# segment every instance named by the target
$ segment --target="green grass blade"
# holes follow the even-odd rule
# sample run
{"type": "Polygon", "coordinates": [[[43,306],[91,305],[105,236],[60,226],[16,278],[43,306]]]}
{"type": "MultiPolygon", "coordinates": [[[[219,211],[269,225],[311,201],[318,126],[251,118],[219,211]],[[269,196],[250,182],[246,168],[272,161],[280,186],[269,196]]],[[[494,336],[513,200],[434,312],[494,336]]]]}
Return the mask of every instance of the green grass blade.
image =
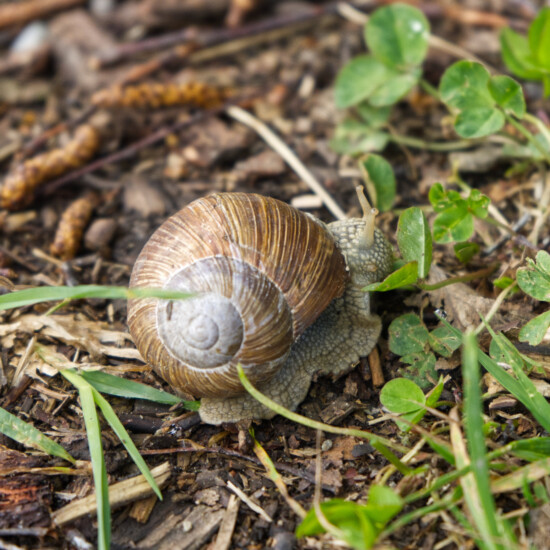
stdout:
{"type": "MultiPolygon", "coordinates": [[[[463,382],[465,417],[464,422],[472,468],[473,479],[475,482],[469,485],[471,492],[464,487],[465,498],[470,509],[471,515],[478,528],[480,536],[487,547],[496,549],[505,548],[497,541],[505,539],[507,532],[502,523],[502,519],[497,515],[496,506],[491,492],[487,451],[484,440],[481,393],[480,388],[480,377],[477,340],[473,332],[468,332],[464,335],[462,360],[463,366],[463,382]]],[[[507,541],[506,548],[515,547],[515,542],[507,541]]]]}
{"type": "MultiPolygon", "coordinates": [[[[479,349],[478,358],[480,363],[497,381],[501,385],[524,405],[547,432],[550,432],[550,405],[544,398],[541,400],[537,398],[536,405],[533,399],[538,392],[530,380],[522,373],[525,380],[521,383],[514,377],[504,370],[497,362],[480,350],[479,349]],[[530,391],[526,391],[526,387],[530,387],[530,391]]],[[[439,318],[457,337],[461,337],[460,331],[451,326],[446,320],[439,318]]]]}
{"type": "Polygon", "coordinates": [[[350,428],[341,428],[322,423],[303,416],[289,410],[269,398],[257,390],[248,379],[241,364],[237,364],[237,369],[239,378],[244,387],[253,397],[278,414],[294,422],[304,425],[313,429],[321,430],[325,432],[356,437],[368,440],[373,445],[375,444],[382,445],[400,452],[407,453],[410,449],[385,437],[376,435],[368,431],[350,428]]]}
{"type": "Polygon", "coordinates": [[[96,497],[98,526],[98,550],[109,550],[111,535],[111,522],[108,484],[105,464],[101,439],[101,430],[94,400],[93,388],[75,373],[69,370],[60,372],[78,390],[82,407],[91,459],[96,497]]]}
{"type": "Polygon", "coordinates": [[[126,398],[137,399],[143,399],[163,404],[174,405],[181,403],[190,410],[198,410],[200,402],[196,401],[182,401],[179,397],[144,384],[99,371],[82,371],[78,373],[99,392],[126,398]]]}
{"type": "Polygon", "coordinates": [[[490,333],[498,344],[500,348],[506,352],[510,358],[509,363],[523,392],[525,400],[524,404],[547,431],[550,431],[550,405],[544,396],[540,393],[536,387],[526,374],[522,368],[524,362],[521,355],[509,340],[500,334],[496,334],[490,326],[486,325],[490,333]]]}
{"type": "Polygon", "coordinates": [[[117,286],[89,285],[49,287],[48,286],[25,289],[0,296],[0,311],[31,305],[38,303],[52,301],[91,298],[114,299],[127,299],[151,297],[165,299],[182,299],[189,298],[192,294],[163,289],[151,289],[145,288],[129,289],[125,287],[117,286]]]}
{"type": "Polygon", "coordinates": [[[31,424],[25,422],[18,417],[0,407],[0,432],[23,445],[31,447],[42,451],[50,455],[64,459],[74,464],[77,461],[59,444],[46,436],[31,424]]]}
{"type": "Polygon", "coordinates": [[[104,398],[96,389],[92,388],[93,399],[102,411],[103,415],[115,433],[127,450],[130,456],[152,488],[159,499],[162,500],[162,495],[159,488],[152,475],[147,465],[132,441],[128,433],[116,415],[110,404],[104,398]]]}
{"type": "Polygon", "coordinates": [[[522,467],[511,473],[496,480],[492,484],[492,489],[494,493],[508,492],[522,488],[524,484],[527,484],[546,477],[550,474],[550,458],[545,458],[538,461],[534,462],[522,467]]]}

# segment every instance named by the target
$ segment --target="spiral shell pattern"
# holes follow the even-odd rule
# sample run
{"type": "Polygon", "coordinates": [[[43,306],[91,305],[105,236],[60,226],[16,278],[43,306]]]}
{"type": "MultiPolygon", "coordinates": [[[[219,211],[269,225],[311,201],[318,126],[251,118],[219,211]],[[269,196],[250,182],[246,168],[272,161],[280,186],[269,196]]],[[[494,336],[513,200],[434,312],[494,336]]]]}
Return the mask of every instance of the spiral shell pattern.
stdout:
{"type": "Polygon", "coordinates": [[[195,293],[195,297],[187,300],[174,301],[145,298],[130,301],[128,307],[128,323],[136,345],[144,359],[179,393],[213,397],[236,395],[243,391],[235,369],[236,363],[241,363],[253,383],[260,385],[271,378],[286,358],[292,344],[314,321],[334,298],[342,294],[348,277],[343,257],[330,234],[321,223],[282,202],[258,195],[241,193],[219,193],[197,200],[170,218],[155,232],[142,251],[133,269],[130,286],[170,289],[195,293]]]}

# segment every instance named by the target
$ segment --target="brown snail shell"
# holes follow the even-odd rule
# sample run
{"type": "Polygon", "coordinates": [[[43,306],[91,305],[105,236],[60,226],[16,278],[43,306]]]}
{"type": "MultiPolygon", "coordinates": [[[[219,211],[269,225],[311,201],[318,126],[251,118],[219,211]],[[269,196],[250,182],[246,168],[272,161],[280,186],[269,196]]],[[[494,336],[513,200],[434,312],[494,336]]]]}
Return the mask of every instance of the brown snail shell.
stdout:
{"type": "Polygon", "coordinates": [[[143,299],[129,301],[128,324],[137,347],[144,359],[177,391],[199,397],[217,397],[235,395],[243,392],[235,367],[240,362],[254,385],[270,379],[285,360],[294,341],[310,326],[333,299],[343,293],[348,277],[345,262],[333,239],[322,223],[280,201],[258,195],[241,193],[220,193],[196,200],[164,222],[144,247],[135,264],[130,281],[130,287],[162,288],[197,293],[197,297],[179,301],[143,299]]]}

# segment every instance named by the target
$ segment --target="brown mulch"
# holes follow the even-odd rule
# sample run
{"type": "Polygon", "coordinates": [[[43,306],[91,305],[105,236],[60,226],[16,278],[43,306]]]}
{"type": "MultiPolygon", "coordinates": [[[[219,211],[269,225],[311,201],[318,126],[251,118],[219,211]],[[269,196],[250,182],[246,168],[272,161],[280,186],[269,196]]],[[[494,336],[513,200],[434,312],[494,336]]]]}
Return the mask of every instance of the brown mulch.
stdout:
{"type": "MultiPolygon", "coordinates": [[[[362,179],[355,160],[335,154],[329,143],[338,122],[346,115],[333,104],[333,84],[340,67],[364,48],[361,27],[336,15],[332,4],[321,2],[127,0],[118,2],[56,0],[15,13],[17,3],[0,5],[0,159],[4,179],[33,156],[69,147],[77,128],[93,120],[101,135],[91,154],[65,159],[72,167],[68,175],[57,174],[55,161],[44,182],[26,190],[34,196],[21,210],[0,210],[0,289],[6,291],[27,286],[93,284],[127,285],[132,266],[144,243],[163,220],[190,202],[213,191],[256,192],[290,202],[312,192],[261,138],[223,113],[224,96],[192,101],[189,107],[174,106],[152,94],[146,101],[161,101],[161,109],[141,108],[127,99],[127,106],[108,110],[91,103],[94,93],[124,83],[205,83],[228,94],[276,131],[350,216],[359,213],[354,187],[362,179]],[[13,42],[32,21],[36,33],[48,32],[26,56],[13,50],[13,42]],[[56,253],[57,231],[69,233],[68,253],[56,253]]],[[[125,301],[80,300],[44,317],[51,303],[0,314],[0,405],[61,443],[80,462],[73,476],[50,469],[67,463],[31,451],[0,434],[0,546],[19,548],[93,548],[96,535],[95,514],[88,514],[58,526],[51,518],[67,504],[94,492],[87,443],[76,393],[47,361],[29,352],[36,341],[66,365],[103,366],[107,372],[168,389],[140,360],[127,332],[125,301]]],[[[294,539],[298,519],[267,475],[244,432],[236,427],[202,425],[195,414],[145,402],[108,398],[151,468],[169,462],[170,474],[164,484],[162,503],[151,497],[121,503],[113,512],[113,548],[222,549],[221,534],[229,531],[230,548],[262,549],[337,548],[330,538],[294,539]],[[260,515],[245,503],[235,504],[229,482],[243,491],[267,516],[260,515]]],[[[336,382],[317,379],[298,412],[327,423],[373,430],[388,438],[398,432],[391,420],[372,424],[382,413],[378,397],[380,379],[373,385],[367,361],[336,382]]],[[[506,2],[467,2],[479,19],[467,22],[444,1],[425,5],[433,32],[499,66],[498,33],[501,23],[512,20],[524,30],[534,13],[525,6],[506,9],[506,2]]],[[[316,433],[278,417],[255,426],[255,434],[283,476],[292,497],[309,510],[315,490],[316,433]]],[[[327,435],[323,450],[323,496],[365,501],[370,484],[382,473],[388,462],[366,443],[348,437],[327,435]]],[[[392,163],[398,180],[397,210],[426,202],[429,185],[452,175],[449,156],[391,146],[383,154],[392,163]]],[[[444,113],[421,94],[398,105],[392,122],[400,132],[431,140],[445,136],[444,113]]],[[[436,516],[402,529],[389,541],[398,548],[432,548],[448,536],[436,516]]],[[[423,307],[425,321],[435,323],[435,304],[402,292],[390,295],[376,308],[386,327],[397,315],[423,307]]],[[[103,439],[109,482],[114,484],[138,473],[118,439],[105,427],[103,439]]],[[[495,200],[505,200],[503,186],[491,187],[504,177],[505,167],[497,164],[491,176],[472,174],[470,182],[495,200]]],[[[435,84],[453,58],[434,49],[425,63],[425,76],[435,84]]],[[[397,376],[400,363],[388,349],[386,332],[378,345],[385,379],[397,376]]],[[[481,282],[471,290],[474,313],[496,293],[481,282]]],[[[445,274],[452,275],[461,268],[448,250],[435,259],[445,274]]],[[[394,241],[396,214],[380,215],[379,224],[394,241]]],[[[456,403],[460,383],[451,381],[442,397],[456,403]]],[[[313,200],[310,212],[329,222],[332,215],[313,200]]],[[[463,291],[438,298],[461,309],[463,291]]],[[[469,267],[473,271],[484,266],[483,259],[469,267]]],[[[37,179],[43,175],[27,165],[37,179]]]]}

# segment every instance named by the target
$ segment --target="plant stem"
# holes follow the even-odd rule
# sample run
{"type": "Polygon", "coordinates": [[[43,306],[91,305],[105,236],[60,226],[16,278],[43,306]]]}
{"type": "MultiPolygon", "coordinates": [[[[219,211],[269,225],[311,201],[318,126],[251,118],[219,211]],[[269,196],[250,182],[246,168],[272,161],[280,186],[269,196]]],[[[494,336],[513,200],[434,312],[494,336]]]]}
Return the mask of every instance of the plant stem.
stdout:
{"type": "Polygon", "coordinates": [[[517,281],[515,282],[503,290],[498,296],[495,300],[491,308],[487,314],[485,318],[478,326],[475,330],[473,335],[478,336],[481,332],[486,326],[497,312],[505,298],[518,286],[517,281]]]}
{"type": "Polygon", "coordinates": [[[351,428],[342,428],[322,423],[306,417],[291,411],[267,397],[254,387],[247,378],[241,365],[237,364],[237,369],[240,381],[246,390],[258,401],[278,414],[292,421],[306,426],[313,429],[318,429],[328,433],[332,433],[366,439],[379,450],[379,446],[385,446],[393,449],[399,452],[407,453],[410,449],[385,437],[379,436],[367,431],[351,428]]]}
{"type": "Polygon", "coordinates": [[[509,123],[519,132],[539,151],[546,162],[550,164],[550,155],[544,148],[535,138],[533,134],[522,124],[514,119],[510,114],[504,113],[507,121],[509,123]]]}
{"type": "Polygon", "coordinates": [[[430,142],[421,139],[403,135],[390,133],[390,138],[393,142],[404,145],[421,149],[443,152],[469,148],[476,144],[478,141],[470,140],[460,140],[449,142],[430,142]]]}
{"type": "Polygon", "coordinates": [[[421,86],[424,90],[425,91],[436,99],[436,100],[441,101],[440,95],[438,90],[427,81],[426,80],[422,78],[419,82],[421,86]]]}
{"type": "Polygon", "coordinates": [[[426,291],[430,291],[437,290],[444,287],[448,286],[452,284],[463,282],[468,282],[476,279],[481,278],[488,276],[496,270],[499,264],[494,264],[490,266],[472,273],[461,276],[456,276],[437,283],[432,284],[428,284],[416,283],[419,288],[426,291]]]}
{"type": "Polygon", "coordinates": [[[540,133],[544,136],[549,148],[550,148],[550,131],[546,125],[537,117],[527,112],[524,116],[525,120],[536,126],[540,133]]]}

